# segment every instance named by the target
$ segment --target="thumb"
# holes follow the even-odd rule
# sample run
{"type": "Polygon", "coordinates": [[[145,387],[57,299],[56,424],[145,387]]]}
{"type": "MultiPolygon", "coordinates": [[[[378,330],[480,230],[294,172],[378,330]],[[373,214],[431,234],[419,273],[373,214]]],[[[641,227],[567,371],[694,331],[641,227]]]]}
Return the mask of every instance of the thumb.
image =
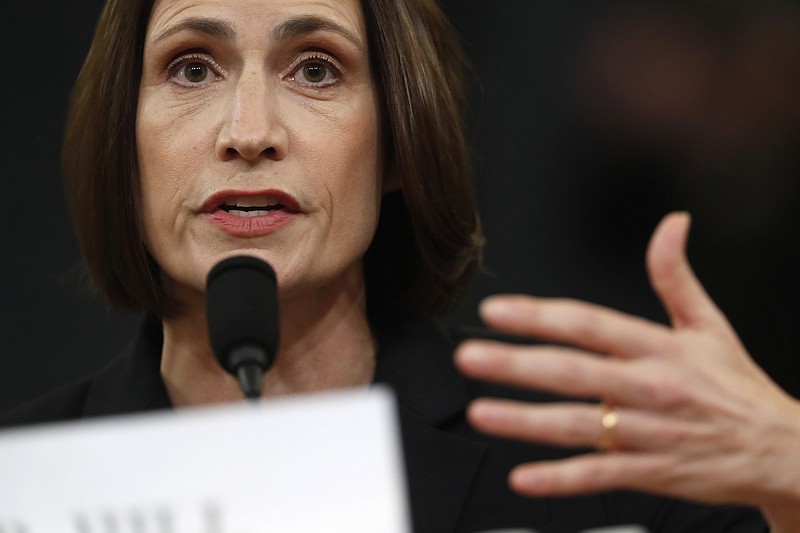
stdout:
{"type": "Polygon", "coordinates": [[[674,212],[665,216],[655,230],[648,246],[646,260],[650,283],[668,313],[673,326],[677,328],[715,324],[726,321],[696,277],[688,262],[685,251],[691,219],[689,214],[684,212],[674,212]]]}

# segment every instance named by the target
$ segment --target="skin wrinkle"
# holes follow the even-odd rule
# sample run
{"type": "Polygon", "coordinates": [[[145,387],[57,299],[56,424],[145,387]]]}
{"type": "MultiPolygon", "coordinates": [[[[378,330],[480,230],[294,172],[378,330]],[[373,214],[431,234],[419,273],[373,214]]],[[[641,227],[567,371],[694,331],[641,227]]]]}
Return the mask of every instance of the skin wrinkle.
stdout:
{"type": "Polygon", "coordinates": [[[336,33],[346,38],[352,43],[361,51],[365,51],[365,46],[361,39],[352,32],[339,24],[320,17],[306,16],[308,17],[300,17],[286,21],[276,26],[270,33],[271,39],[274,44],[283,40],[289,40],[318,31],[326,31],[336,33]]]}
{"type": "Polygon", "coordinates": [[[272,370],[265,376],[264,392],[278,394],[367,383],[372,379],[375,347],[367,321],[362,259],[377,226],[382,190],[379,108],[367,54],[337,32],[321,30],[272,43],[269,30],[291,21],[322,20],[329,20],[365,40],[365,29],[358,0],[332,0],[309,3],[305,0],[234,0],[223,5],[205,0],[159,0],[155,5],[147,35],[167,34],[156,43],[149,37],[146,42],[137,124],[143,192],[143,214],[149,249],[165,274],[165,287],[186,311],[184,315],[166,320],[162,369],[172,399],[183,404],[240,398],[239,388],[208,362],[214,359],[206,343],[197,341],[197,331],[204,331],[204,292],[206,272],[221,258],[240,253],[258,256],[270,262],[277,272],[281,313],[281,347],[272,370]],[[211,223],[202,207],[210,196],[224,190],[258,191],[278,189],[296,198],[300,208],[288,224],[268,234],[245,238],[233,236],[211,223]],[[225,71],[216,78],[209,76],[197,85],[179,83],[165,67],[190,50],[202,50],[225,71]],[[336,84],[318,88],[293,70],[304,58],[322,50],[343,65],[336,84]],[[223,20],[237,30],[233,43],[200,31],[169,31],[188,20],[223,20]]]}
{"type": "MultiPolygon", "coordinates": [[[[269,33],[273,43],[282,40],[295,38],[305,34],[320,30],[331,31],[343,36],[358,47],[360,51],[365,52],[366,48],[362,39],[342,25],[323,17],[305,16],[286,21],[276,27],[269,33]]],[[[191,17],[171,28],[167,26],[171,21],[185,11],[192,8],[191,4],[177,10],[162,22],[161,27],[167,27],[150,41],[156,43],[183,29],[194,29],[200,31],[205,31],[219,38],[235,42],[237,33],[234,25],[228,24],[223,21],[206,20],[199,17],[191,17]]],[[[219,7],[225,7],[221,2],[207,2],[207,4],[219,7]]],[[[309,5],[325,5],[325,2],[309,3],[309,5]]],[[[154,9],[150,19],[156,19],[156,10],[154,9]]]]}
{"type": "Polygon", "coordinates": [[[190,17],[173,26],[168,27],[152,39],[151,43],[156,44],[182,31],[196,31],[204,33],[212,37],[234,43],[236,40],[236,31],[232,26],[223,21],[208,19],[197,17],[190,17]]]}
{"type": "MultiPolygon", "coordinates": [[[[318,31],[334,32],[346,38],[360,50],[364,50],[364,43],[355,34],[339,24],[321,17],[307,16],[293,19],[283,22],[271,30],[270,37],[273,43],[285,40],[289,40],[318,31]]],[[[231,42],[237,42],[237,33],[235,27],[224,21],[194,17],[190,17],[173,26],[168,26],[150,41],[155,44],[181,31],[197,31],[205,33],[213,37],[231,42]]]]}

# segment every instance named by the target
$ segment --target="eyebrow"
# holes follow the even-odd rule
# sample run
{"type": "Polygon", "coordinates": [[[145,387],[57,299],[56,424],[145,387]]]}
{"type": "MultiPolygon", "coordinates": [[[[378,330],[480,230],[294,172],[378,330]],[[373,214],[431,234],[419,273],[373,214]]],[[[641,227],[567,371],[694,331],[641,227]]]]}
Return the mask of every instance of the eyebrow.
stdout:
{"type": "Polygon", "coordinates": [[[363,49],[363,45],[359,37],[347,28],[329,19],[313,15],[306,15],[287,20],[277,25],[271,32],[271,40],[274,42],[291,39],[317,31],[328,31],[341,35],[355,45],[359,50],[363,49]]]}
{"type": "Polygon", "coordinates": [[[156,43],[165,39],[175,34],[185,30],[201,32],[219,39],[231,42],[235,41],[236,33],[233,27],[227,23],[223,21],[215,19],[195,17],[191,17],[185,19],[174,25],[169,27],[155,37],[152,42],[156,43]]]}
{"type": "MultiPolygon", "coordinates": [[[[329,19],[313,15],[307,15],[285,20],[272,29],[270,36],[272,43],[295,38],[318,31],[328,31],[341,35],[361,50],[364,46],[358,36],[345,27],[329,19]]],[[[236,41],[236,31],[231,25],[224,21],[216,19],[196,17],[189,17],[166,29],[153,38],[152,42],[156,43],[182,31],[197,31],[219,39],[231,42],[236,41]]]]}

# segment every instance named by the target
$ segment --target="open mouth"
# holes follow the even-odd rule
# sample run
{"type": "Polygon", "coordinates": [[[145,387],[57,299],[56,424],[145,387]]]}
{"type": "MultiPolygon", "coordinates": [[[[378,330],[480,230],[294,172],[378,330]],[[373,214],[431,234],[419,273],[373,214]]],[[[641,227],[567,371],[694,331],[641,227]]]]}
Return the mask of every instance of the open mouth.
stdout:
{"type": "Polygon", "coordinates": [[[225,198],[219,206],[220,209],[225,211],[233,216],[246,218],[264,216],[287,208],[278,198],[267,195],[260,195],[258,196],[248,196],[229,198],[225,198]]]}

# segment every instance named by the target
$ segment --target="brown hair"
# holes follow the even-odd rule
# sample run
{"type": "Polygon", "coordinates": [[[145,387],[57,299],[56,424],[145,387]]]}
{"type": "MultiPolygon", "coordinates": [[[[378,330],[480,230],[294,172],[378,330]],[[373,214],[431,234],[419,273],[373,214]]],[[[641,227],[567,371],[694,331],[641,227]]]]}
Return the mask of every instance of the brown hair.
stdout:
{"type": "MultiPolygon", "coordinates": [[[[472,196],[462,114],[464,93],[461,50],[452,29],[434,0],[362,0],[374,77],[383,100],[386,171],[400,178],[401,191],[385,196],[377,234],[364,259],[370,308],[389,308],[422,316],[443,310],[457,302],[479,261],[482,238],[472,196]]],[[[73,92],[63,148],[64,178],[76,232],[93,285],[113,306],[167,316],[180,311],[160,286],[159,268],[144,246],[135,134],[137,105],[145,34],[153,0],[108,0],[100,19],[93,42],[73,92]]]]}

